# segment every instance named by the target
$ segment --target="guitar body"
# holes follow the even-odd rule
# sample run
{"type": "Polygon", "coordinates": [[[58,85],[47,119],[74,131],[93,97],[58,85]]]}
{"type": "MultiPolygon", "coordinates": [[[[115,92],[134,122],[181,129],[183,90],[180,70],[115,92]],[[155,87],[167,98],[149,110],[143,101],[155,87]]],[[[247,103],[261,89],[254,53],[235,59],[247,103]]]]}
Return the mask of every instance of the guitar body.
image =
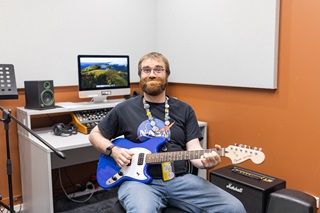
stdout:
{"type": "Polygon", "coordinates": [[[259,164],[263,162],[265,158],[265,156],[261,149],[256,148],[252,149],[245,146],[229,146],[226,148],[199,150],[168,152],[164,152],[158,153],[158,150],[166,143],[166,139],[162,137],[155,137],[141,143],[132,142],[124,138],[117,139],[113,143],[117,146],[128,149],[134,153],[131,160],[130,164],[123,168],[119,168],[113,158],[107,155],[101,154],[97,169],[97,182],[102,188],[109,189],[120,185],[123,181],[132,180],[138,181],[144,183],[152,182],[151,176],[147,174],[149,164],[159,164],[163,162],[172,162],[180,160],[186,160],[199,159],[204,153],[208,153],[214,151],[221,156],[229,157],[234,165],[245,161],[251,159],[254,163],[259,164]]]}
{"type": "Polygon", "coordinates": [[[97,170],[97,176],[96,174],[98,184],[103,188],[108,189],[116,187],[120,185],[123,181],[130,180],[134,180],[145,183],[151,182],[152,178],[147,173],[148,168],[148,164],[145,163],[146,154],[157,153],[160,148],[166,143],[166,139],[161,137],[155,137],[144,142],[138,143],[132,142],[124,138],[120,138],[114,141],[113,144],[122,148],[130,149],[129,150],[134,153],[134,154],[129,165],[123,168],[119,168],[113,158],[109,156],[102,154],[99,159],[97,170]]]}

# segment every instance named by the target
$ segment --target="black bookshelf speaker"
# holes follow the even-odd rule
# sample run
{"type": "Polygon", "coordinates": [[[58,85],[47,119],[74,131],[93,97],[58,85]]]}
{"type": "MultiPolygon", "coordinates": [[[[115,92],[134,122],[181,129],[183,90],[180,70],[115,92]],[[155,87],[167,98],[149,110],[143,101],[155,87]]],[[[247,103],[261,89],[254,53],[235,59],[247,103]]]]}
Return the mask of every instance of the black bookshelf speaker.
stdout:
{"type": "Polygon", "coordinates": [[[267,213],[316,213],[317,211],[316,203],[316,199],[312,196],[303,192],[295,190],[289,189],[282,189],[277,191],[270,194],[268,200],[268,202],[267,213]]]}
{"type": "Polygon", "coordinates": [[[269,194],[275,191],[285,188],[286,182],[283,180],[250,170],[236,166],[232,165],[213,170],[210,173],[210,182],[211,182],[221,188],[238,198],[243,204],[245,208],[248,213],[266,213],[267,202],[269,194]]]}
{"type": "Polygon", "coordinates": [[[25,108],[30,109],[36,109],[40,110],[45,109],[55,108],[54,89],[53,81],[51,80],[46,80],[44,81],[26,81],[24,82],[25,90],[25,96],[26,104],[25,108]]]}

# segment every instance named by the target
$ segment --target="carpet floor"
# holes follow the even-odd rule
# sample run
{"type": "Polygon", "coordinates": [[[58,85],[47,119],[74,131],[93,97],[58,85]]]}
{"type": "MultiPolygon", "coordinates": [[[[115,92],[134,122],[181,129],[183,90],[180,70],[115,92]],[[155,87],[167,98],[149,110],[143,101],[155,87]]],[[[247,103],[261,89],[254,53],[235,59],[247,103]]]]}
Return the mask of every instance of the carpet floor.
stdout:
{"type": "MultiPolygon", "coordinates": [[[[71,200],[67,198],[61,199],[54,201],[54,212],[57,213],[97,213],[101,212],[106,213],[113,213],[113,206],[117,199],[117,189],[112,189],[110,190],[100,191],[95,193],[87,202],[83,203],[76,202],[71,200]]],[[[77,198],[75,199],[80,201],[84,199],[85,201],[88,196],[89,195],[85,195],[77,198]]]]}

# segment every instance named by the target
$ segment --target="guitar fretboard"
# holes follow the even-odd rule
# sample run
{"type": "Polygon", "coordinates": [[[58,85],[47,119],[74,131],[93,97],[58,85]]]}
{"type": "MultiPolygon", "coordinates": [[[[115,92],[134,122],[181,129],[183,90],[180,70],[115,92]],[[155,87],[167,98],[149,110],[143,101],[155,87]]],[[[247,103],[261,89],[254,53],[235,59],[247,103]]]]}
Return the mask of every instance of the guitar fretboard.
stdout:
{"type": "Polygon", "coordinates": [[[220,156],[224,156],[224,148],[220,148],[222,149],[211,149],[199,150],[185,151],[165,152],[161,153],[147,154],[146,156],[145,163],[152,164],[158,164],[164,162],[173,161],[186,160],[199,159],[204,153],[208,153],[213,151],[217,152],[220,156]]]}

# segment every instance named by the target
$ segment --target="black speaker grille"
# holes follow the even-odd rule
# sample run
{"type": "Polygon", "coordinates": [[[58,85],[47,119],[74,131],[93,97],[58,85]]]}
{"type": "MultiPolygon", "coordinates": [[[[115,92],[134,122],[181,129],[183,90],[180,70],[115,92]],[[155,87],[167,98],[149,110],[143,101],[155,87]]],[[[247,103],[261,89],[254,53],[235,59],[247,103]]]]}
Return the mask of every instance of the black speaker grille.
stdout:
{"type": "Polygon", "coordinates": [[[51,106],[54,102],[54,93],[50,90],[47,90],[43,91],[40,97],[41,99],[41,103],[45,106],[51,106]]]}

